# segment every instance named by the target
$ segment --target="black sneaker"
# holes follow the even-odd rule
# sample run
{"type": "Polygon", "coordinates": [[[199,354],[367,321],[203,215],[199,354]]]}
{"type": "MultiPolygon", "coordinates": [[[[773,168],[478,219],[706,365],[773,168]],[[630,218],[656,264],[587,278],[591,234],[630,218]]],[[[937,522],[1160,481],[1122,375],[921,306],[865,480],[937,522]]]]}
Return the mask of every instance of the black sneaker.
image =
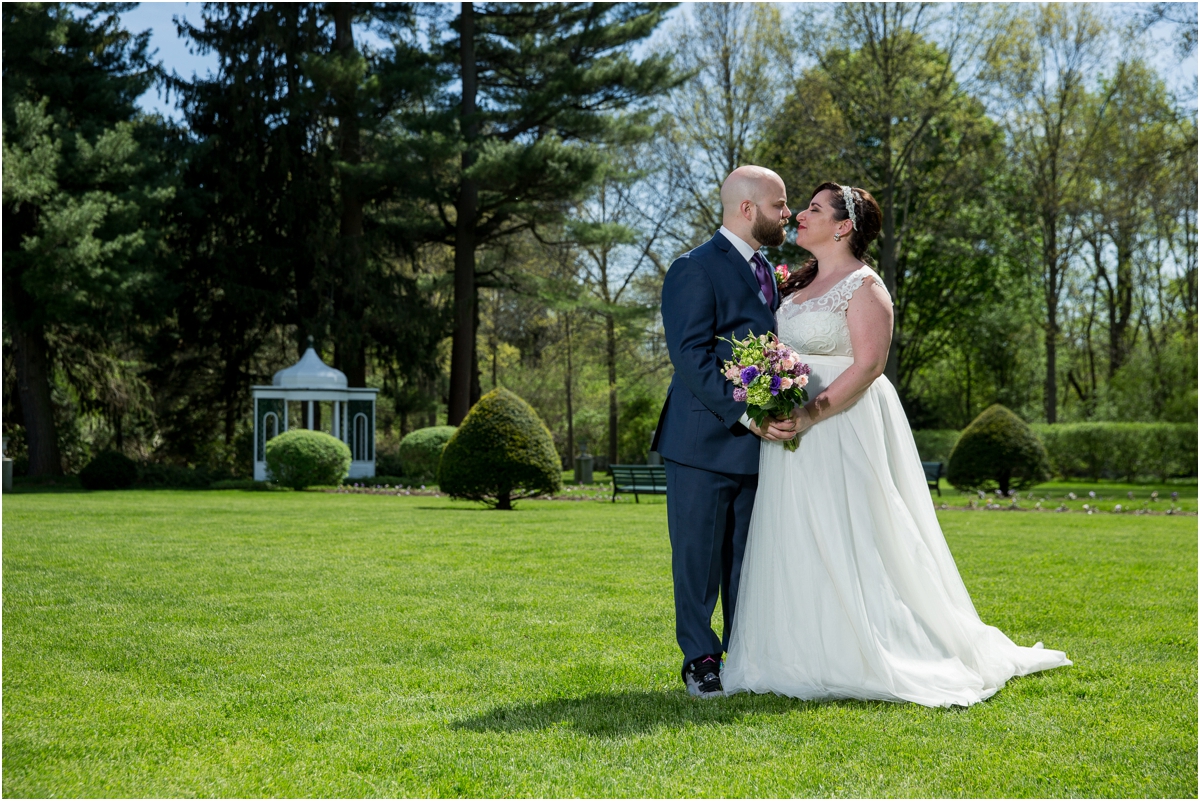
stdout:
{"type": "Polygon", "coordinates": [[[720,697],[724,695],[720,677],[720,664],[717,658],[710,655],[694,660],[684,670],[684,680],[688,693],[692,696],[702,698],[720,697]]]}

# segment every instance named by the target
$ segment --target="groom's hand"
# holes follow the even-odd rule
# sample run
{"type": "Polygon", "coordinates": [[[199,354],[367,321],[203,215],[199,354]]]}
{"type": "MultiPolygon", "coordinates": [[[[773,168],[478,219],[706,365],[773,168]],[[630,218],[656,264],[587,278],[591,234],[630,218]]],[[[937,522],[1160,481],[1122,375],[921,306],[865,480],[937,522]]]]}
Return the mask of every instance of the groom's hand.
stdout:
{"type": "Polygon", "coordinates": [[[795,422],[792,418],[787,418],[780,420],[773,417],[767,417],[767,438],[773,441],[791,440],[796,435],[796,427],[795,422]]]}
{"type": "Polygon", "coordinates": [[[753,419],[747,419],[745,424],[752,433],[761,439],[769,441],[778,441],[791,439],[795,433],[791,428],[791,421],[779,421],[769,416],[765,421],[766,425],[762,427],[755,423],[753,419]]]}
{"type": "Polygon", "coordinates": [[[765,427],[760,427],[752,418],[748,418],[745,422],[746,427],[756,436],[762,439],[770,441],[775,441],[779,438],[771,433],[769,424],[765,427]]]}

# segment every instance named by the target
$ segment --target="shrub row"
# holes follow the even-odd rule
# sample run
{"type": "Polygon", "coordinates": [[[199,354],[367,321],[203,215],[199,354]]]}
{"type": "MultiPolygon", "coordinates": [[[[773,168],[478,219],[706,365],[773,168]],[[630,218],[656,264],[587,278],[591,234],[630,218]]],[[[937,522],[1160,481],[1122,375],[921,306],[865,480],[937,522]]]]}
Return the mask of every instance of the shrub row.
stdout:
{"type": "MultiPolygon", "coordinates": [[[[1193,424],[1163,423],[1098,423],[1035,424],[1031,426],[1045,445],[1053,475],[1064,477],[1085,477],[1095,481],[1104,478],[1136,479],[1141,476],[1152,476],[1160,480],[1174,477],[1195,476],[1197,463],[1197,426],[1193,424]]],[[[960,433],[952,430],[921,430],[913,433],[922,460],[947,462],[960,433]]]]}
{"type": "Polygon", "coordinates": [[[1197,459],[1197,426],[1193,424],[1161,423],[1073,423],[1069,424],[1037,424],[1032,427],[1045,443],[1053,472],[1059,476],[1086,477],[1095,480],[1102,478],[1119,478],[1131,480],[1144,475],[1163,480],[1172,477],[1196,475],[1197,459]]]}

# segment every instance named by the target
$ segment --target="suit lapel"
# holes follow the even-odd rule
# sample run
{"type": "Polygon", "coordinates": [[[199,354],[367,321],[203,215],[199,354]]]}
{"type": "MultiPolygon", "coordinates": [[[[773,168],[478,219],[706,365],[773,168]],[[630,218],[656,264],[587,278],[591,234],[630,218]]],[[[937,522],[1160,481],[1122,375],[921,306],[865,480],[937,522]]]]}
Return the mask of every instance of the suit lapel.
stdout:
{"type": "MultiPolygon", "coordinates": [[[[717,248],[724,252],[730,263],[751,289],[755,296],[759,298],[762,303],[770,308],[765,298],[754,274],[753,269],[726,237],[719,232],[714,235],[713,241],[717,248]]],[[[778,296],[777,290],[774,296],[778,296]]]]}

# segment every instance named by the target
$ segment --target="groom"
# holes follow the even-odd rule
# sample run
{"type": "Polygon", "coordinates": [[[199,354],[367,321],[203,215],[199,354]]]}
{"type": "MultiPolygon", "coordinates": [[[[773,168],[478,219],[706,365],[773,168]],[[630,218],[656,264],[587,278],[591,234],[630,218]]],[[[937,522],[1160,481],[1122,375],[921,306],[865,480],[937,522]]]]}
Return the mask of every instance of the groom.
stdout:
{"type": "Polygon", "coordinates": [[[786,221],[790,218],[784,183],[773,170],[745,165],[731,172],[720,189],[724,223],[711,240],[675,260],[664,279],[661,310],[669,353],[675,371],[651,446],[666,461],[668,522],[672,554],[677,639],[683,654],[683,679],[690,695],[701,697],[721,696],[720,663],[730,638],[741,563],[758,482],[759,438],[775,441],[792,437],[791,422],[770,422],[761,429],[746,415],[746,403],[733,400],[732,386],[722,373],[723,360],[733,358],[730,344],[718,340],[774,332],[779,296],[772,267],[757,250],[782,245],[786,221]],[[722,602],[724,640],[715,633],[711,622],[719,592],[722,602]]]}

